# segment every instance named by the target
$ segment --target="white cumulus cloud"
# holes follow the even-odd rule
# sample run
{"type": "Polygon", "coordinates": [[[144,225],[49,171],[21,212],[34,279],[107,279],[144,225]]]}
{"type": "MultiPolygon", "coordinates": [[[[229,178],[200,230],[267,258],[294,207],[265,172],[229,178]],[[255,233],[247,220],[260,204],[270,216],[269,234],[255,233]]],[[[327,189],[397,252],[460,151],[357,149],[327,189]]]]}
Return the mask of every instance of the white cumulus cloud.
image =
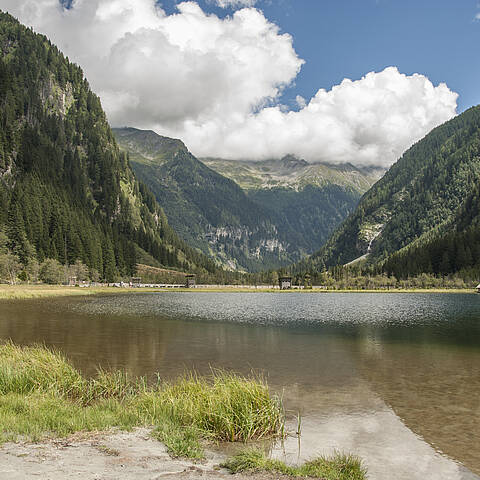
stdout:
{"type": "Polygon", "coordinates": [[[232,8],[249,7],[253,7],[257,2],[257,0],[213,0],[215,4],[222,8],[232,8]]]}
{"type": "Polygon", "coordinates": [[[185,122],[183,136],[188,139],[199,155],[208,155],[213,149],[220,157],[235,158],[240,154],[244,158],[268,158],[281,156],[291,152],[310,161],[350,162],[363,165],[376,164],[389,166],[414,142],[420,139],[434,127],[455,115],[457,95],[444,84],[435,87],[426,77],[418,74],[410,76],[402,74],[393,66],[378,73],[371,72],[358,81],[345,80],[328,91],[322,89],[307,103],[300,97],[297,101],[301,107],[299,111],[285,111],[279,106],[266,107],[257,113],[252,113],[240,118],[232,116],[221,119],[210,118],[201,123],[185,122]]]}
{"type": "MultiPolygon", "coordinates": [[[[392,66],[379,73],[372,72],[355,81],[347,80],[327,91],[321,88],[311,100],[297,96],[298,111],[289,111],[279,100],[284,88],[293,84],[304,62],[294,50],[292,36],[283,33],[256,8],[243,8],[224,18],[206,13],[193,1],[178,4],[176,14],[168,15],[152,0],[75,0],[69,10],[64,9],[57,0],[0,0],[0,7],[51,38],[68,56],[83,67],[93,88],[100,96],[113,126],[127,125],[154,129],[161,134],[182,138],[195,155],[255,159],[270,158],[292,153],[311,161],[350,162],[358,164],[391,165],[403,151],[437,125],[455,115],[457,95],[442,84],[435,86],[424,76],[417,74],[406,76],[392,66]]],[[[249,0],[216,0],[241,6],[254,4],[249,0]]]]}

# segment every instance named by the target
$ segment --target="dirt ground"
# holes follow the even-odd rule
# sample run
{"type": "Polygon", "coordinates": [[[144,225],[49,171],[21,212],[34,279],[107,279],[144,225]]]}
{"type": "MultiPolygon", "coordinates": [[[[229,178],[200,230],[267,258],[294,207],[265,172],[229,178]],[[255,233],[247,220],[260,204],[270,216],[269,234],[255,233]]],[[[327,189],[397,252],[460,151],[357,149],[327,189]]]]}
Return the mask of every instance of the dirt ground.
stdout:
{"type": "Polygon", "coordinates": [[[49,480],[77,479],[86,480],[140,480],[181,479],[198,480],[202,479],[215,480],[273,480],[279,478],[288,478],[275,475],[233,475],[218,466],[224,458],[210,452],[205,461],[195,463],[184,460],[171,458],[163,444],[150,438],[148,429],[137,429],[132,432],[119,432],[76,435],[66,439],[48,441],[40,443],[7,443],[0,447],[0,480],[28,480],[32,479],[49,480]]]}

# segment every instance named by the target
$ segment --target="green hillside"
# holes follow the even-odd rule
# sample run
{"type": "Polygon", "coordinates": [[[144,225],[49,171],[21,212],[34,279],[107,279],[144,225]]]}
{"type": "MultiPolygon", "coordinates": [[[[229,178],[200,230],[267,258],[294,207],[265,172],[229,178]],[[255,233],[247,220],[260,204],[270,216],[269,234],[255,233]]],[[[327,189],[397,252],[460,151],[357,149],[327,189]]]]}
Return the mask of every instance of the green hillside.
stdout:
{"type": "Polygon", "coordinates": [[[221,160],[197,160],[180,141],[160,136],[153,132],[130,128],[114,129],[119,145],[127,152],[135,174],[149,186],[166,212],[169,222],[183,239],[229,268],[256,271],[288,265],[315,251],[354,207],[365,189],[372,184],[375,173],[364,174],[352,167],[340,167],[316,166],[316,176],[306,162],[290,157],[277,161],[266,162],[259,167],[252,163],[221,160]],[[263,180],[271,183],[274,176],[274,188],[261,188],[263,180]],[[267,181],[258,177],[261,168],[268,177],[267,181]],[[249,184],[260,188],[246,188],[249,184]],[[287,183],[295,181],[295,187],[287,183]]]}
{"type": "Polygon", "coordinates": [[[181,141],[160,136],[151,131],[144,131],[132,128],[114,129],[119,145],[128,152],[131,165],[137,176],[149,186],[165,210],[170,223],[178,234],[189,244],[198,248],[229,268],[253,271],[276,267],[296,260],[287,250],[288,246],[279,239],[272,214],[249,199],[238,185],[207,167],[190,153],[181,141]]]}
{"type": "Polygon", "coordinates": [[[447,274],[477,265],[479,260],[477,236],[478,224],[478,188],[480,176],[480,107],[474,107],[435,129],[407,151],[385,176],[366,193],[355,211],[341,226],[322,249],[310,260],[309,265],[315,267],[345,264],[365,255],[367,262],[374,264],[389,258],[383,268],[390,273],[395,273],[402,277],[423,272],[439,274],[447,274]]]}
{"type": "Polygon", "coordinates": [[[4,261],[20,262],[26,279],[39,263],[48,259],[57,260],[63,265],[81,261],[97,276],[109,280],[133,274],[138,260],[152,259],[157,264],[183,269],[214,270],[214,264],[181,241],[169,226],[162,210],[147,187],[136,180],[124,154],[120,152],[101,106],[99,98],[91,91],[81,69],[67,60],[45,37],[32,32],[9,15],[0,12],[0,252],[4,261]]]}
{"type": "Polygon", "coordinates": [[[472,193],[468,196],[456,215],[439,229],[435,229],[429,234],[425,235],[405,248],[391,255],[382,266],[383,271],[398,278],[403,279],[424,273],[444,276],[456,273],[465,278],[476,281],[480,280],[480,185],[477,184],[472,193]]]}

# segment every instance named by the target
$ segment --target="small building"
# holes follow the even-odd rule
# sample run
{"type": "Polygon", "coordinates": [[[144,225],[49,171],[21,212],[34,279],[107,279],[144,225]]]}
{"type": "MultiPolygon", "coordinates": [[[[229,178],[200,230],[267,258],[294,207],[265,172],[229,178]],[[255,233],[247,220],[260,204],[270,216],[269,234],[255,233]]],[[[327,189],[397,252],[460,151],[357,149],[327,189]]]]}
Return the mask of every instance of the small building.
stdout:
{"type": "Polygon", "coordinates": [[[141,281],[141,277],[132,277],[131,280],[130,284],[132,287],[136,287],[136,288],[140,287],[141,281]]]}
{"type": "Polygon", "coordinates": [[[480,284],[478,285],[477,285],[476,289],[478,294],[479,292],[480,294],[480,284]]]}
{"type": "Polygon", "coordinates": [[[292,287],[292,277],[282,276],[283,277],[279,277],[279,286],[281,290],[285,290],[293,288],[292,287]]]}
{"type": "Polygon", "coordinates": [[[187,274],[185,277],[185,287],[188,288],[195,288],[196,283],[195,280],[195,275],[193,274],[187,274]]]}
{"type": "Polygon", "coordinates": [[[69,276],[67,284],[70,286],[76,286],[77,284],[77,277],[75,276],[69,276]]]}

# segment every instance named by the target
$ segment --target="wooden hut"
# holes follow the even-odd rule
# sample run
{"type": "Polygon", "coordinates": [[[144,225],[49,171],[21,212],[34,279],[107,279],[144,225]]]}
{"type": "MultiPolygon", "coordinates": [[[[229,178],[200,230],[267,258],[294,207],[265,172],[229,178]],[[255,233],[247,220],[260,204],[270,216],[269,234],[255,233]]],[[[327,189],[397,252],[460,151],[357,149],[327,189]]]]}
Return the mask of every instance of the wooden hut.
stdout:
{"type": "Polygon", "coordinates": [[[185,282],[185,287],[188,288],[195,288],[196,285],[195,276],[194,274],[187,274],[185,277],[186,281],[185,282]]]}
{"type": "Polygon", "coordinates": [[[284,276],[280,277],[279,278],[279,286],[281,290],[285,290],[293,288],[292,287],[292,277],[284,276]]]}
{"type": "Polygon", "coordinates": [[[141,281],[142,280],[141,277],[132,277],[130,283],[131,286],[135,288],[136,288],[140,287],[141,281]]]}

